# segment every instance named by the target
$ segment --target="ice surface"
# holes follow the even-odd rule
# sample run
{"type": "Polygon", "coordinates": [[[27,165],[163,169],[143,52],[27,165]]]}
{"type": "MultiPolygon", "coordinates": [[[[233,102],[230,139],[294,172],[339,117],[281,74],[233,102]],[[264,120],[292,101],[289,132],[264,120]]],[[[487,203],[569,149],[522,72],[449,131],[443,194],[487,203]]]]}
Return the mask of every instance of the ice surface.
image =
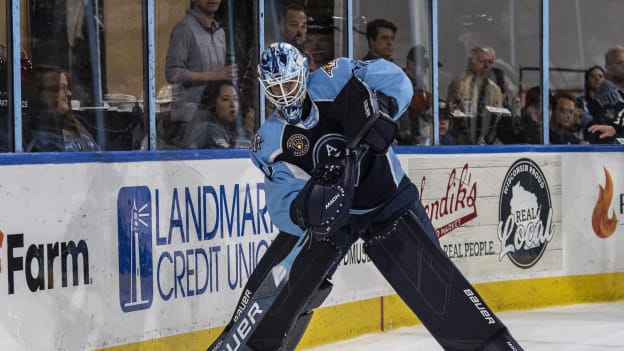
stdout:
{"type": "MultiPolygon", "coordinates": [[[[511,311],[498,313],[499,318],[505,323],[526,351],[584,351],[619,350],[624,351],[624,301],[609,303],[584,304],[525,311],[511,311]]],[[[437,351],[442,349],[422,326],[402,328],[376,334],[371,334],[329,345],[307,349],[305,351],[409,351],[414,350],[437,351]]]]}

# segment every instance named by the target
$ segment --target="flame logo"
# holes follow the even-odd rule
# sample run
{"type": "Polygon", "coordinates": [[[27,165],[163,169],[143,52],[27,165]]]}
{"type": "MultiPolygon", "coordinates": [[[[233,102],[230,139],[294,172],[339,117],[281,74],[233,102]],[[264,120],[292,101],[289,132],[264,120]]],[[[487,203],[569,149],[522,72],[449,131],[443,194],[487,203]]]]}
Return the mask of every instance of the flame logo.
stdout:
{"type": "Polygon", "coordinates": [[[599,184],[599,195],[592,216],[592,227],[597,236],[601,238],[608,238],[614,233],[617,225],[617,220],[614,209],[612,211],[611,218],[608,217],[613,194],[613,183],[612,178],[608,170],[604,168],[606,182],[604,188],[599,184]]]}

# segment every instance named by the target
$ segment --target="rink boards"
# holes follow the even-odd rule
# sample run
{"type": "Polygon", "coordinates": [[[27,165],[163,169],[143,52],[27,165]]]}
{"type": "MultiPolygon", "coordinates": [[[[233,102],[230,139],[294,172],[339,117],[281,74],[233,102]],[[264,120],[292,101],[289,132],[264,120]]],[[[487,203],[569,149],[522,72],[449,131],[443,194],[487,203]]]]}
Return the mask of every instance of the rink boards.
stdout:
{"type": "MultiPolygon", "coordinates": [[[[189,157],[187,153],[150,153],[147,157],[126,154],[52,155],[0,155],[0,304],[5,311],[0,322],[0,350],[146,350],[203,349],[227,322],[247,277],[277,232],[266,211],[262,174],[252,167],[244,152],[234,152],[226,159],[213,152],[198,152],[189,157]]],[[[422,200],[439,235],[443,249],[495,310],[526,309],[544,306],[624,299],[624,161],[624,153],[599,151],[527,152],[450,154],[400,154],[402,165],[421,192],[422,200]]],[[[302,347],[418,322],[398,299],[369,260],[358,241],[345,258],[333,278],[335,288],[323,307],[316,313],[302,347]]]]}

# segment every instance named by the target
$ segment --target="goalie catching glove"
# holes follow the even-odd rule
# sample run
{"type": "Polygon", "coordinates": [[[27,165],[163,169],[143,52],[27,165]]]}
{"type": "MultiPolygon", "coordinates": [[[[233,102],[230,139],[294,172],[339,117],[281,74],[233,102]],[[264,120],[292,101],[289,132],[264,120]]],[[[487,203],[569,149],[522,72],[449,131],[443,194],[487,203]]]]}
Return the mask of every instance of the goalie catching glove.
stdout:
{"type": "Polygon", "coordinates": [[[333,157],[315,167],[310,178],[291,204],[290,215],[292,221],[311,234],[314,239],[321,240],[326,238],[347,223],[353,198],[353,192],[357,175],[357,153],[348,150],[337,157],[333,157]]]}

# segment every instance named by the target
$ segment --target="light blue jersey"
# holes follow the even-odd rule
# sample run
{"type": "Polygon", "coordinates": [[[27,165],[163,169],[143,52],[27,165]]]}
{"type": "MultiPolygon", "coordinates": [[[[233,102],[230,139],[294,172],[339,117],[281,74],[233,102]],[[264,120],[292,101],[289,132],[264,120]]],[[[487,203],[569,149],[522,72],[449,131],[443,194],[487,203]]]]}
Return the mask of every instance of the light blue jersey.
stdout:
{"type": "MultiPolygon", "coordinates": [[[[317,164],[326,158],[344,150],[345,142],[343,126],[327,112],[336,97],[351,78],[355,75],[366,83],[372,90],[380,91],[396,100],[398,108],[392,119],[398,119],[408,107],[413,91],[410,81],[401,69],[393,63],[382,59],[371,61],[358,61],[345,58],[339,58],[310,73],[307,89],[307,109],[303,109],[306,116],[297,125],[290,125],[277,115],[277,111],[270,115],[258,131],[252,144],[251,151],[252,160],[265,174],[265,190],[268,211],[274,224],[282,231],[300,236],[304,231],[291,220],[289,214],[290,204],[308,180],[313,169],[317,164]]],[[[351,210],[353,214],[366,213],[382,204],[396,192],[399,184],[405,175],[394,152],[390,149],[384,154],[378,154],[368,151],[360,163],[360,177],[355,191],[354,202],[351,210]]]]}

